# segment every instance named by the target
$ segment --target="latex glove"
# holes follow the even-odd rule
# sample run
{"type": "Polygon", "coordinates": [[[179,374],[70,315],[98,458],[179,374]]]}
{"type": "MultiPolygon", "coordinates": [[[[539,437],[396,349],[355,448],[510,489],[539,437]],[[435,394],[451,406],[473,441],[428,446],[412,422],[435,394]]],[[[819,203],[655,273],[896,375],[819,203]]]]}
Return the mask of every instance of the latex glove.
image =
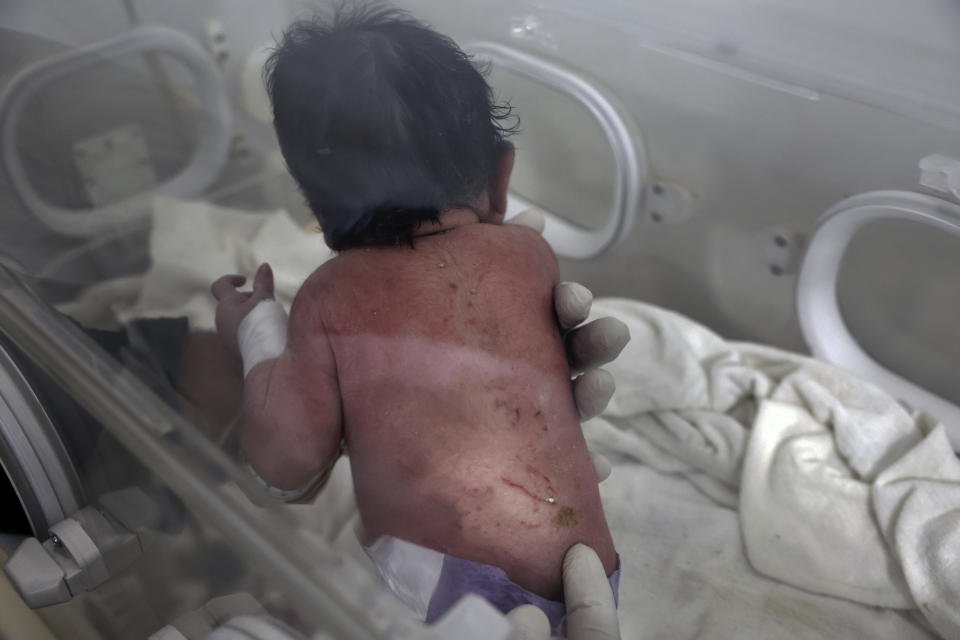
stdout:
{"type": "MultiPolygon", "coordinates": [[[[613,594],[600,559],[593,549],[583,544],[576,544],[565,554],[563,566],[564,599],[567,611],[565,637],[569,640],[620,640],[620,630],[613,594]]],[[[515,630],[511,640],[547,640],[551,639],[549,623],[545,614],[534,605],[522,605],[506,615],[515,630]]]]}
{"type": "Polygon", "coordinates": [[[575,401],[582,419],[586,420],[600,414],[608,403],[615,389],[615,381],[610,373],[598,367],[615,359],[629,341],[629,330],[623,322],[611,317],[600,318],[586,324],[581,324],[588,317],[592,302],[592,293],[581,284],[570,282],[560,282],[554,289],[554,304],[559,324],[565,332],[564,340],[572,373],[584,372],[573,380],[573,386],[575,401]]]}

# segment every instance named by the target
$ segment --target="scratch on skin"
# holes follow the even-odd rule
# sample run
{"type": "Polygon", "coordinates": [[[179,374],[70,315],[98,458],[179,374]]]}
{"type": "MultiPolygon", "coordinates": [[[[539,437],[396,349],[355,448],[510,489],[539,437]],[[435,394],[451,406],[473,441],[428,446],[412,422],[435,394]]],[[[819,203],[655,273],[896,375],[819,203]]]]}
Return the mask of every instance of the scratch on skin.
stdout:
{"type": "MultiPolygon", "coordinates": [[[[542,432],[548,432],[549,428],[548,424],[545,419],[542,423],[542,432]]],[[[542,419],[543,413],[540,409],[533,415],[534,419],[542,419]]]]}
{"type": "Polygon", "coordinates": [[[542,499],[531,492],[527,488],[520,484],[508,479],[508,478],[501,476],[501,481],[507,485],[511,487],[515,488],[521,491],[533,499],[539,501],[542,499]]]}
{"type": "Polygon", "coordinates": [[[526,464],[526,469],[530,474],[535,475],[542,477],[547,486],[547,490],[548,494],[553,495],[557,494],[548,476],[539,469],[532,465],[526,464]]]}
{"type": "Polygon", "coordinates": [[[501,475],[501,481],[510,487],[515,488],[521,491],[537,502],[545,502],[552,505],[556,502],[555,497],[542,497],[533,493],[524,486],[509,479],[501,475]]]}

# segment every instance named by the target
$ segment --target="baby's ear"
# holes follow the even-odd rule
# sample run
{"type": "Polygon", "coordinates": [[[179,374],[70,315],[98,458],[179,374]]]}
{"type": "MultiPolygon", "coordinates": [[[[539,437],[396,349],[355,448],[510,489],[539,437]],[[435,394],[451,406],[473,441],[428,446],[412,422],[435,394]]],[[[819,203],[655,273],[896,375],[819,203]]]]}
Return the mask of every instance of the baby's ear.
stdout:
{"type": "Polygon", "coordinates": [[[510,176],[514,165],[515,153],[513,145],[509,143],[504,143],[502,152],[498,160],[489,184],[489,199],[492,214],[500,214],[501,220],[507,211],[507,195],[510,176]]]}

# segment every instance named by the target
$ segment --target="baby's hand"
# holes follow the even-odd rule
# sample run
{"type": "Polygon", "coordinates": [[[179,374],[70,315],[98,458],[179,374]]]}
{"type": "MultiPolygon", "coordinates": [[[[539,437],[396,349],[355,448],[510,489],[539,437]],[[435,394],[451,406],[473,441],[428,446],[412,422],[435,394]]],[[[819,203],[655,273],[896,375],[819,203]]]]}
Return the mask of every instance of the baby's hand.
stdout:
{"type": "Polygon", "coordinates": [[[274,295],[273,275],[269,265],[265,263],[259,267],[254,277],[252,292],[236,291],[247,281],[243,275],[224,275],[212,283],[210,291],[218,301],[215,319],[216,329],[221,339],[234,354],[239,352],[237,338],[239,326],[248,313],[262,300],[273,299],[274,295]]]}

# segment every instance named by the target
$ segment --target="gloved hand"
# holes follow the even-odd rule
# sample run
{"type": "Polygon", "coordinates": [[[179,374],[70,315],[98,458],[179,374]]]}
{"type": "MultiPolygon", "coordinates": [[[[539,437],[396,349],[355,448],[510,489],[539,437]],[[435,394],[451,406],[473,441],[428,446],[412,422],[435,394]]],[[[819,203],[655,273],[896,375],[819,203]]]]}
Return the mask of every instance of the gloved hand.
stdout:
{"type": "Polygon", "coordinates": [[[629,341],[629,330],[623,322],[611,317],[600,318],[586,324],[580,325],[588,317],[592,301],[592,293],[581,284],[570,282],[561,282],[554,289],[554,304],[559,324],[566,333],[564,338],[569,363],[574,374],[584,372],[573,382],[574,396],[581,418],[585,420],[600,414],[609,401],[615,389],[613,377],[599,366],[615,359],[629,341]]]}
{"type": "MultiPolygon", "coordinates": [[[[613,594],[600,559],[593,549],[583,544],[576,544],[566,553],[563,563],[564,598],[567,611],[565,626],[567,640],[620,640],[619,624],[613,594]]],[[[523,605],[508,613],[507,618],[515,629],[511,640],[550,640],[550,626],[546,615],[534,605],[523,605]]]]}

